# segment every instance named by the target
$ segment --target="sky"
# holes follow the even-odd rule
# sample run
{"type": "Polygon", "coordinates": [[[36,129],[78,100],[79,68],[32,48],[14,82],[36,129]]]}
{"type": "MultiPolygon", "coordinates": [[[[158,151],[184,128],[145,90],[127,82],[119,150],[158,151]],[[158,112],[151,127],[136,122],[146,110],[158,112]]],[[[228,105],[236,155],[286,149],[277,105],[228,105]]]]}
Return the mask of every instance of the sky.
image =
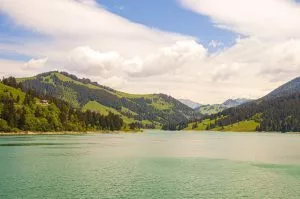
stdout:
{"type": "Polygon", "coordinates": [[[123,91],[133,93],[164,93],[177,98],[190,99],[197,102],[207,104],[220,103],[230,98],[260,98],[278,86],[300,75],[300,1],[287,0],[135,0],[0,0],[0,76],[14,76],[18,77],[31,76],[44,72],[56,70],[69,72],[80,77],[87,77],[104,85],[123,91]]]}

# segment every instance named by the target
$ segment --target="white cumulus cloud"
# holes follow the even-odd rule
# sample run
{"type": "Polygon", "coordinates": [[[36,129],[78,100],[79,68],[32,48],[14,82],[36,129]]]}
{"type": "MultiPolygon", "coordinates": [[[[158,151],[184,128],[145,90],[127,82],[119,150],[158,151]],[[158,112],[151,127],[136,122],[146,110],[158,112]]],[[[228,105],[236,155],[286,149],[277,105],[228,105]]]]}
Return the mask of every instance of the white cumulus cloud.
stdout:
{"type": "Polygon", "coordinates": [[[279,39],[300,38],[300,7],[294,0],[180,0],[182,5],[191,10],[203,15],[209,16],[217,27],[223,28],[248,36],[254,36],[266,39],[279,39]]]}
{"type": "Polygon", "coordinates": [[[15,26],[25,28],[46,37],[35,40],[25,40],[20,44],[12,42],[8,43],[0,42],[0,52],[14,52],[32,57],[40,57],[26,62],[10,62],[6,60],[0,60],[0,75],[13,75],[11,68],[17,76],[25,75],[57,69],[63,70],[96,80],[101,84],[133,93],[163,92],[179,98],[183,97],[206,103],[217,103],[233,96],[238,97],[260,97],[282,83],[300,75],[300,11],[299,4],[291,0],[180,0],[181,5],[201,15],[208,16],[216,27],[232,31],[241,36],[231,47],[223,45],[222,41],[212,40],[208,46],[213,48],[222,47],[219,51],[211,53],[193,37],[159,30],[136,23],[112,13],[105,9],[94,0],[0,0],[0,12],[10,17],[15,26]]]}
{"type": "Polygon", "coordinates": [[[38,59],[32,59],[26,63],[24,64],[26,69],[29,70],[39,70],[43,68],[47,62],[48,61],[48,57],[44,58],[38,59]]]}

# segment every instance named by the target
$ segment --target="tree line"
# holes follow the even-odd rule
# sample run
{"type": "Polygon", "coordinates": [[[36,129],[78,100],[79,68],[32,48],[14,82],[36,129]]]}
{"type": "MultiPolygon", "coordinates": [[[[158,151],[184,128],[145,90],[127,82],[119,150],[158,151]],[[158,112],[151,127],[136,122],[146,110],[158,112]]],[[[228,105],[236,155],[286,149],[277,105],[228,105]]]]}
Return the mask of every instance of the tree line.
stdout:
{"type": "Polygon", "coordinates": [[[79,109],[77,109],[68,103],[60,99],[50,96],[36,93],[34,90],[28,89],[24,89],[22,83],[18,83],[14,77],[7,78],[3,78],[1,82],[5,85],[16,89],[4,89],[0,94],[0,131],[10,132],[11,131],[82,131],[105,130],[115,131],[121,129],[123,125],[123,120],[117,115],[110,113],[106,116],[95,112],[89,111],[83,112],[79,109]],[[47,103],[41,103],[42,98],[47,103]]]}
{"type": "Polygon", "coordinates": [[[259,125],[256,130],[262,132],[266,132],[270,131],[275,132],[300,132],[300,93],[296,93],[285,96],[270,98],[263,98],[256,101],[247,103],[234,108],[230,108],[220,113],[204,117],[198,122],[208,119],[213,122],[207,126],[207,130],[213,129],[217,127],[222,127],[234,124],[242,121],[249,120],[253,120],[260,124],[259,125]]]}

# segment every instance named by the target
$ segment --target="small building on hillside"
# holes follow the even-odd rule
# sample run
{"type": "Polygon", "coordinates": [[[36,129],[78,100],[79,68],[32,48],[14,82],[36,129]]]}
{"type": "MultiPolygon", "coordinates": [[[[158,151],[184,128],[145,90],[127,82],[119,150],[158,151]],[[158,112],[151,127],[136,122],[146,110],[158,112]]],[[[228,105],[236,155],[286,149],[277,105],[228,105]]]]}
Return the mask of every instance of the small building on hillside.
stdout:
{"type": "Polygon", "coordinates": [[[49,101],[47,100],[42,100],[41,99],[40,104],[45,105],[49,105],[49,101]]]}

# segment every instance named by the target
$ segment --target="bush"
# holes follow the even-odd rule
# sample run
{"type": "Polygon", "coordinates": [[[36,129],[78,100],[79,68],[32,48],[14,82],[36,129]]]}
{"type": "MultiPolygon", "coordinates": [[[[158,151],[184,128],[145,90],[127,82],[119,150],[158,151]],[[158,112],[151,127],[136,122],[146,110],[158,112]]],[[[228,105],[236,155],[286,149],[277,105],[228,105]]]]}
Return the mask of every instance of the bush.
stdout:
{"type": "Polygon", "coordinates": [[[0,118],[0,131],[5,132],[10,132],[11,130],[11,129],[8,125],[7,121],[3,119],[0,118]]]}

